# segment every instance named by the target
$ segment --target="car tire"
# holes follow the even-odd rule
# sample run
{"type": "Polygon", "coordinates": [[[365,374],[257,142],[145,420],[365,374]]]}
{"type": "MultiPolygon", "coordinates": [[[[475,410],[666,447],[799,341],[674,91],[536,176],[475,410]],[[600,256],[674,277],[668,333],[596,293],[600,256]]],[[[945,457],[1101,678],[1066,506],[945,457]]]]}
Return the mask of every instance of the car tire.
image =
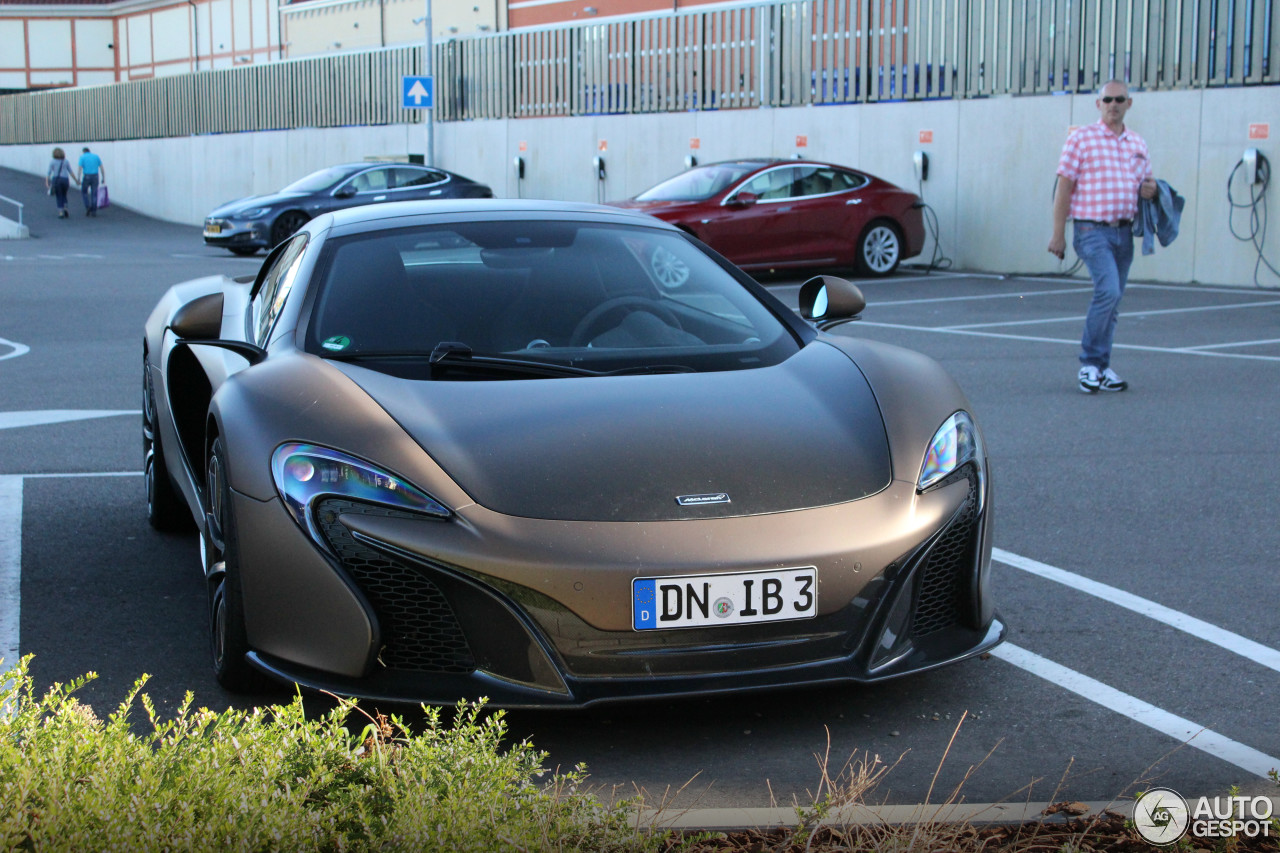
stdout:
{"type": "Polygon", "coordinates": [[[870,223],[859,238],[857,246],[857,266],[860,273],[869,276],[887,276],[895,271],[901,259],[902,253],[902,238],[900,230],[893,223],[883,220],[870,223]]]}
{"type": "Polygon", "coordinates": [[[222,687],[234,693],[261,692],[267,685],[266,678],[249,664],[246,657],[250,650],[245,625],[239,563],[238,538],[230,489],[226,476],[226,454],[222,439],[214,440],[209,456],[206,478],[207,512],[206,528],[202,545],[205,553],[209,595],[210,651],[213,674],[222,687]]]}
{"type": "Polygon", "coordinates": [[[189,531],[193,526],[193,520],[182,496],[173,483],[165,462],[158,430],[158,420],[154,402],[154,393],[146,355],[144,350],[142,428],[144,464],[144,478],[148,521],[154,529],[165,532],[189,531]]]}
{"type": "Polygon", "coordinates": [[[283,212],[275,221],[271,228],[270,239],[273,247],[284,241],[307,223],[310,218],[304,213],[296,210],[283,212]]]}
{"type": "Polygon", "coordinates": [[[232,253],[238,256],[252,256],[258,254],[259,248],[257,247],[228,247],[232,253]]]}

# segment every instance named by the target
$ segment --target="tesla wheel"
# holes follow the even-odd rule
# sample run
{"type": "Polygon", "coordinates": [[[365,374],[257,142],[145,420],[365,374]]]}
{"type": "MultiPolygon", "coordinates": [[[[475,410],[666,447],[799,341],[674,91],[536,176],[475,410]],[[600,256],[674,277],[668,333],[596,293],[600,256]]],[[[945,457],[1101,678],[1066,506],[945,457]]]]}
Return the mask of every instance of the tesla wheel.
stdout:
{"type": "Polygon", "coordinates": [[[902,252],[902,241],[898,228],[889,222],[879,221],[871,224],[859,239],[857,259],[859,270],[865,274],[876,276],[884,276],[893,272],[898,266],[902,252]]]}
{"type": "Polygon", "coordinates": [[[307,223],[309,218],[303,213],[299,211],[288,211],[278,216],[271,229],[271,241],[273,247],[286,239],[307,223]]]}
{"type": "Polygon", "coordinates": [[[265,687],[265,679],[245,660],[249,649],[245,627],[238,555],[238,538],[230,492],[226,476],[226,454],[221,438],[215,440],[210,454],[206,475],[206,528],[202,540],[209,591],[210,643],[211,662],[215,677],[222,687],[236,693],[257,692],[265,687]]]}
{"type": "Polygon", "coordinates": [[[144,351],[142,417],[142,429],[144,464],[144,475],[148,520],[153,529],[168,532],[187,530],[192,526],[192,520],[182,497],[174,486],[166,465],[161,447],[152,383],[144,351]]]}
{"type": "Polygon", "coordinates": [[[233,254],[240,256],[251,256],[256,255],[258,251],[258,247],[228,247],[233,254]]]}

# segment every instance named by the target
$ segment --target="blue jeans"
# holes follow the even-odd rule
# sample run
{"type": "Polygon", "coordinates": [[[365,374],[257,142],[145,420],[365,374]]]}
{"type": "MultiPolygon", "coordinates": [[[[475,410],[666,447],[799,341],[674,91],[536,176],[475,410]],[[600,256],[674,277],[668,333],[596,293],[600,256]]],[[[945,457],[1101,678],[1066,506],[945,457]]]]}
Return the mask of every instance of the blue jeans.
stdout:
{"type": "Polygon", "coordinates": [[[1089,270],[1094,286],[1094,294],[1085,321],[1079,360],[1083,366],[1093,365],[1102,371],[1109,366],[1113,341],[1120,305],[1134,253],[1134,244],[1130,226],[1114,227],[1078,221],[1073,224],[1073,248],[1089,270]]]}
{"type": "Polygon", "coordinates": [[[100,176],[96,173],[83,175],[81,187],[82,198],[86,211],[92,211],[97,209],[98,203],[98,195],[97,190],[100,176]]]}
{"type": "Polygon", "coordinates": [[[58,210],[60,211],[66,208],[69,185],[69,179],[65,177],[55,177],[51,179],[50,183],[58,210]]]}

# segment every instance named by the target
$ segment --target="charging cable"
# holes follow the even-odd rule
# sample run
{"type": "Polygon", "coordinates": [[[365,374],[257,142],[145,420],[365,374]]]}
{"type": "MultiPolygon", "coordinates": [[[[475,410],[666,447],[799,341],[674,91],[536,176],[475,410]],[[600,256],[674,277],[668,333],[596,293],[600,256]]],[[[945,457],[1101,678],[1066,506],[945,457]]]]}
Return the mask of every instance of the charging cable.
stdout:
{"type": "MultiPolygon", "coordinates": [[[[951,258],[944,256],[939,236],[940,230],[936,213],[930,205],[923,200],[923,182],[917,178],[919,205],[922,209],[922,216],[927,233],[933,240],[933,252],[929,263],[923,267],[925,274],[950,269],[953,262],[951,258]]],[[[919,269],[918,265],[903,265],[919,269]]]]}
{"type": "Polygon", "coordinates": [[[1276,277],[1280,279],[1280,272],[1264,255],[1267,219],[1266,193],[1270,178],[1269,160],[1259,152],[1257,156],[1257,180],[1249,186],[1249,199],[1244,202],[1236,202],[1232,192],[1232,185],[1238,172],[1244,167],[1244,159],[1239,160],[1228,177],[1227,193],[1230,210],[1229,215],[1229,226],[1232,236],[1243,242],[1251,242],[1257,253],[1254,274],[1254,286],[1263,289],[1277,289],[1276,286],[1262,284],[1258,279],[1263,265],[1276,277]],[[1249,210],[1249,231],[1245,234],[1237,233],[1235,219],[1237,210],[1249,210]]]}

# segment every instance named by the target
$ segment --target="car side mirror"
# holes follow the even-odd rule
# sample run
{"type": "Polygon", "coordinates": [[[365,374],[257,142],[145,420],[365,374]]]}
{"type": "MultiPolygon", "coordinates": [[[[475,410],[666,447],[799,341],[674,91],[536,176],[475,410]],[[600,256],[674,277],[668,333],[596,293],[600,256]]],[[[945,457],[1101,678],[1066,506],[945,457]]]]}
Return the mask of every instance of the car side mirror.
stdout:
{"type": "Polygon", "coordinates": [[[334,198],[347,199],[353,197],[356,193],[356,188],[351,185],[345,185],[334,192],[334,198]]]}
{"type": "Polygon", "coordinates": [[[728,205],[736,207],[745,207],[753,205],[759,200],[757,194],[750,192],[744,191],[738,193],[728,200],[728,205]]]}
{"type": "Polygon", "coordinates": [[[242,341],[220,339],[224,298],[223,294],[219,292],[198,297],[176,311],[168,327],[177,336],[179,345],[194,346],[204,345],[216,347],[233,352],[245,358],[252,365],[260,362],[265,358],[266,350],[254,344],[242,341]]]}
{"type": "Polygon", "coordinates": [[[801,287],[799,295],[799,309],[802,317],[815,323],[822,330],[859,317],[866,306],[865,297],[859,288],[847,280],[833,276],[821,275],[809,279],[801,287]]]}
{"type": "Polygon", "coordinates": [[[170,324],[170,328],[177,337],[186,340],[206,340],[219,338],[221,333],[224,296],[219,291],[199,297],[184,305],[176,311],[170,324]]]}

